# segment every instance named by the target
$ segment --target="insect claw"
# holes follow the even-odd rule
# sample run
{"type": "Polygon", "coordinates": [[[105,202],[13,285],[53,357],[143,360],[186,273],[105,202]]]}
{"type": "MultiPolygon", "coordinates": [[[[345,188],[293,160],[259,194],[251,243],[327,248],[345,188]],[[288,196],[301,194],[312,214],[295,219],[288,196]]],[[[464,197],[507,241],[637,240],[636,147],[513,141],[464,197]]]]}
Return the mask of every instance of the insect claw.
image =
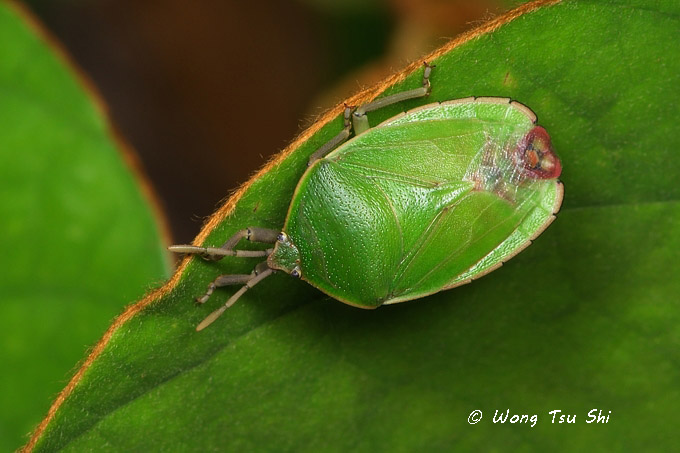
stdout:
{"type": "Polygon", "coordinates": [[[426,89],[426,95],[430,95],[431,85],[429,78],[431,74],[432,70],[432,69],[436,67],[436,65],[430,65],[427,61],[423,61],[424,70],[422,84],[426,89]]]}
{"type": "Polygon", "coordinates": [[[194,298],[195,301],[197,305],[201,305],[205,303],[206,302],[208,298],[205,296],[200,296],[202,297],[198,297],[194,298]]]}
{"type": "Polygon", "coordinates": [[[205,294],[202,296],[195,299],[198,304],[204,304],[209,298],[214,291],[216,287],[215,283],[213,282],[209,284],[205,294]]]}

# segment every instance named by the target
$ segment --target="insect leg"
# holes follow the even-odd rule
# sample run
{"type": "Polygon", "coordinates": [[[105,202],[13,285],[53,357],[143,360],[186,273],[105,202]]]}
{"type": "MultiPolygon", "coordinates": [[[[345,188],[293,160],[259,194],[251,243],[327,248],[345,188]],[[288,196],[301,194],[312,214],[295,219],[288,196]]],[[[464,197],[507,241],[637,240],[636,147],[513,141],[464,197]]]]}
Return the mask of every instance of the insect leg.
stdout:
{"type": "Polygon", "coordinates": [[[422,83],[421,87],[414,89],[393,94],[360,106],[355,110],[352,116],[353,130],[355,135],[359,135],[370,128],[366,114],[368,112],[376,110],[392,104],[411,99],[427,96],[431,90],[431,85],[429,79],[432,70],[435,66],[423,61],[424,69],[422,83]]]}
{"type": "MultiPolygon", "coordinates": [[[[207,316],[196,328],[197,332],[208,326],[224,313],[224,311],[230,307],[248,290],[267,277],[271,275],[274,271],[273,269],[269,268],[266,261],[264,261],[256,266],[253,272],[249,275],[247,275],[248,279],[244,282],[244,286],[239,289],[234,295],[232,295],[224,305],[207,316]]],[[[219,280],[224,277],[229,283],[226,284],[234,284],[241,283],[241,277],[245,277],[242,275],[224,275],[217,278],[211,285],[215,284],[219,280]],[[229,277],[235,277],[232,281],[229,277]]],[[[210,285],[208,291],[204,297],[207,299],[212,291],[210,285]]]]}
{"type": "Polygon", "coordinates": [[[210,283],[204,295],[196,298],[196,303],[202,304],[206,302],[212,294],[216,288],[227,286],[247,283],[251,279],[256,275],[254,270],[254,272],[250,274],[224,274],[217,277],[214,281],[210,283]]]}
{"type": "Polygon", "coordinates": [[[343,130],[313,153],[310,157],[308,162],[308,166],[312,165],[315,161],[323,157],[349,138],[353,130],[355,135],[359,135],[369,129],[370,127],[366,113],[396,103],[406,100],[425,96],[429,95],[431,88],[429,78],[432,70],[435,66],[424,62],[424,71],[423,75],[422,86],[418,88],[394,94],[360,106],[352,113],[352,107],[345,105],[344,120],[344,126],[343,130]]]}
{"type": "Polygon", "coordinates": [[[314,152],[310,157],[308,161],[308,166],[310,166],[317,160],[323,157],[339,145],[348,139],[350,135],[352,126],[350,120],[352,107],[345,105],[344,118],[344,127],[342,131],[314,152]]]}
{"type": "Polygon", "coordinates": [[[175,245],[168,247],[168,250],[177,253],[181,253],[200,254],[206,259],[217,261],[221,259],[225,256],[248,257],[262,257],[267,256],[272,252],[272,248],[262,251],[234,250],[234,248],[242,238],[254,242],[268,243],[272,244],[276,242],[279,232],[278,230],[253,227],[249,227],[236,233],[220,247],[204,247],[188,245],[175,245]]]}

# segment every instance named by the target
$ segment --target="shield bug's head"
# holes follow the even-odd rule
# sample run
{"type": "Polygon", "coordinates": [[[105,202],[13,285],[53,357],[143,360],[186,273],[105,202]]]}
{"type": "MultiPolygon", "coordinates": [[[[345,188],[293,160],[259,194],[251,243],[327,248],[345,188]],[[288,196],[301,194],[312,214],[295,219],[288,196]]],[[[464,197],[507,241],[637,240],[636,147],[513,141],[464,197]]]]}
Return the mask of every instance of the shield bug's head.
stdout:
{"type": "Polygon", "coordinates": [[[296,278],[301,278],[300,259],[299,251],[288,235],[284,232],[279,234],[273,251],[269,256],[267,261],[270,268],[282,270],[287,273],[296,278]]]}
{"type": "Polygon", "coordinates": [[[546,130],[539,126],[534,126],[520,141],[516,149],[514,158],[517,165],[526,176],[531,179],[553,179],[559,177],[562,169],[560,161],[553,149],[550,138],[546,130]]]}

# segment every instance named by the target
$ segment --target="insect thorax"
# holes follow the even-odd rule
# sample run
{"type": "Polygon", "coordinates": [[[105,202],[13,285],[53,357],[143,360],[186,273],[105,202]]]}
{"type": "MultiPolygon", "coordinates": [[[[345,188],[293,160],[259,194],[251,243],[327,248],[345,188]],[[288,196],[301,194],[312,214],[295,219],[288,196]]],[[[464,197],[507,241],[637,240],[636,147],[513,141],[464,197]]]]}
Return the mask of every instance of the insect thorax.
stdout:
{"type": "Polygon", "coordinates": [[[296,270],[298,274],[295,276],[300,276],[300,254],[298,249],[287,234],[281,233],[276,243],[273,252],[268,256],[268,266],[274,269],[282,270],[289,274],[293,274],[296,270]]]}

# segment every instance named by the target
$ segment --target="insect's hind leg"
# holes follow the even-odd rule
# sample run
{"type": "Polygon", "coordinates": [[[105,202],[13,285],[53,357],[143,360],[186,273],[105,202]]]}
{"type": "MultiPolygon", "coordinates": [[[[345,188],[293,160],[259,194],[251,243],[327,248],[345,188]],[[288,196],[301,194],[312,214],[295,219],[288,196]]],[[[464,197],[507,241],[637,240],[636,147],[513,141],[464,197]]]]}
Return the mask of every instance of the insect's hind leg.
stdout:
{"type": "Polygon", "coordinates": [[[207,316],[196,328],[197,331],[204,329],[218,318],[244,294],[251,288],[274,272],[275,271],[268,266],[266,260],[257,265],[251,274],[231,274],[221,275],[210,284],[205,295],[196,300],[200,303],[205,302],[210,296],[216,287],[240,284],[244,284],[236,293],[232,295],[224,305],[207,316]]]}
{"type": "Polygon", "coordinates": [[[424,69],[423,73],[422,86],[418,88],[397,93],[381,98],[360,106],[353,112],[352,116],[353,130],[355,135],[359,135],[369,129],[370,127],[366,113],[403,101],[426,96],[430,94],[431,88],[429,77],[435,65],[431,65],[427,62],[423,62],[424,69]]]}
{"type": "Polygon", "coordinates": [[[234,248],[242,238],[252,242],[256,242],[272,244],[276,242],[279,234],[278,230],[253,227],[249,227],[236,233],[220,247],[204,247],[188,245],[175,245],[168,247],[168,250],[177,253],[182,253],[199,254],[206,259],[217,261],[221,259],[225,256],[248,257],[264,257],[270,255],[273,249],[269,249],[262,251],[236,250],[234,248]]]}

